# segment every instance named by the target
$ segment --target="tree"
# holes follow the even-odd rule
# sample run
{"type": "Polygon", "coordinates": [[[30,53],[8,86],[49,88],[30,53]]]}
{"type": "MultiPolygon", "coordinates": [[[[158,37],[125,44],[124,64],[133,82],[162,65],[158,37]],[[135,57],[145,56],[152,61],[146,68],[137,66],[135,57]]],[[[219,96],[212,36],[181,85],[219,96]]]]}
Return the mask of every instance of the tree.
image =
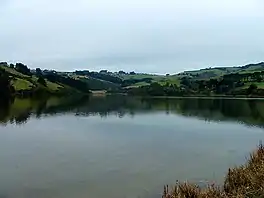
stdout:
{"type": "Polygon", "coordinates": [[[19,72],[26,75],[32,76],[32,73],[31,73],[29,68],[25,65],[21,63],[16,63],[15,69],[19,72]]]}
{"type": "Polygon", "coordinates": [[[137,74],[133,71],[129,73],[131,74],[129,75],[133,75],[137,74]]]}
{"type": "Polygon", "coordinates": [[[154,82],[156,83],[152,83],[148,88],[148,94],[154,96],[163,96],[165,94],[164,91],[163,87],[158,83],[154,82]]]}
{"type": "Polygon", "coordinates": [[[47,85],[46,81],[45,80],[42,76],[40,76],[37,81],[38,83],[46,87],[47,85]]]}
{"type": "Polygon", "coordinates": [[[14,64],[10,64],[10,68],[14,69],[15,68],[14,64]]]}
{"type": "Polygon", "coordinates": [[[255,81],[259,82],[263,81],[262,80],[261,72],[254,72],[252,75],[252,76],[255,80],[255,81]]]}
{"type": "Polygon", "coordinates": [[[40,68],[36,68],[36,75],[38,76],[42,76],[42,70],[40,68]]]}
{"type": "Polygon", "coordinates": [[[120,74],[124,74],[125,76],[126,72],[122,71],[119,71],[118,73],[120,74]]]}
{"type": "Polygon", "coordinates": [[[8,67],[8,63],[6,62],[0,62],[0,66],[1,65],[5,67],[8,67]]]}
{"type": "Polygon", "coordinates": [[[5,71],[1,69],[0,72],[0,100],[9,100],[11,96],[14,91],[14,89],[11,85],[11,81],[8,75],[5,71]]]}
{"type": "Polygon", "coordinates": [[[256,89],[257,91],[257,87],[258,88],[256,84],[251,84],[248,89],[248,91],[247,89],[248,94],[252,94],[256,89]]]}
{"type": "Polygon", "coordinates": [[[186,86],[189,87],[190,87],[191,83],[191,82],[187,77],[183,77],[181,81],[181,84],[186,86]]]}
{"type": "Polygon", "coordinates": [[[85,76],[90,74],[91,73],[87,70],[80,71],[76,70],[74,73],[78,75],[80,75],[85,76]]]}

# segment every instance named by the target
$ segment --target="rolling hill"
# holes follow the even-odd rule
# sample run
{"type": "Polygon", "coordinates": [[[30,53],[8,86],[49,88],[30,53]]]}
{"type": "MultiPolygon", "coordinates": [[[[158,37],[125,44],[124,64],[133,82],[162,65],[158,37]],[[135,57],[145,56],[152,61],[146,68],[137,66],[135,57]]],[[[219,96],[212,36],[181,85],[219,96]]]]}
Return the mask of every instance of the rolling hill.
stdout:
{"type": "MultiPolygon", "coordinates": [[[[110,92],[123,92],[128,89],[149,86],[154,83],[158,83],[162,86],[167,86],[172,85],[181,88],[184,78],[196,83],[199,81],[207,81],[211,79],[215,79],[217,80],[221,79],[225,76],[234,74],[239,75],[247,75],[254,74],[254,72],[259,72],[264,71],[264,62],[242,66],[228,67],[220,67],[208,68],[191,71],[186,71],[173,75],[159,75],[131,72],[127,73],[123,71],[115,72],[111,72],[106,70],[102,70],[99,72],[90,71],[86,70],[70,72],[57,72],[53,70],[40,70],[42,69],[31,70],[21,63],[17,63],[16,65],[10,64],[4,62],[0,64],[0,69],[5,70],[11,78],[11,83],[16,92],[28,92],[40,89],[53,94],[60,94],[78,92],[84,92],[89,93],[88,89],[93,91],[102,90],[110,92]],[[40,76],[44,78],[44,85],[39,81],[40,76]]],[[[240,86],[239,89],[247,89],[252,83],[252,81],[244,81],[243,86],[240,86]]],[[[260,88],[264,87],[264,82],[254,82],[260,88]]]]}
{"type": "Polygon", "coordinates": [[[243,74],[244,73],[253,73],[257,71],[261,71],[264,70],[264,62],[260,62],[262,63],[253,64],[249,64],[244,66],[237,67],[239,66],[231,67],[212,67],[198,70],[190,71],[185,71],[176,75],[177,76],[181,78],[182,77],[187,76],[192,77],[195,79],[202,79],[217,78],[228,74],[235,73],[243,74]]]}

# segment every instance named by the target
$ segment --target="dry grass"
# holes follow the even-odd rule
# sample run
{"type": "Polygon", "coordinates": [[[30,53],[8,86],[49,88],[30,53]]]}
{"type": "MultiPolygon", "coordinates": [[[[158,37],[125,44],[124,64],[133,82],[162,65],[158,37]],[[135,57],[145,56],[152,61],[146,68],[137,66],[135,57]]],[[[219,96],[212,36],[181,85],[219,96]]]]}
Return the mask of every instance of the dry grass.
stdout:
{"type": "Polygon", "coordinates": [[[168,186],[165,186],[162,198],[264,198],[264,147],[261,143],[258,148],[251,154],[246,164],[241,166],[229,169],[228,173],[225,179],[224,186],[220,187],[213,185],[208,186],[208,187],[203,189],[196,185],[188,183],[178,183],[172,188],[174,189],[169,190],[168,186]]]}

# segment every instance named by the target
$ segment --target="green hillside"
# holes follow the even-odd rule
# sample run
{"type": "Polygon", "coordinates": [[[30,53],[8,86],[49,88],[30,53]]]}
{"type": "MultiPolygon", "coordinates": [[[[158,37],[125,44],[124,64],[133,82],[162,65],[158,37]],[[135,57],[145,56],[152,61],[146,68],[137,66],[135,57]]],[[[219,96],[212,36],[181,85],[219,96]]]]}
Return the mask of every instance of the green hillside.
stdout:
{"type": "Polygon", "coordinates": [[[17,95],[31,95],[34,93],[45,92],[45,93],[62,95],[74,93],[89,93],[89,90],[94,91],[101,91],[113,93],[125,93],[159,95],[205,95],[226,94],[237,95],[255,94],[259,95],[264,94],[264,63],[252,64],[239,67],[221,67],[209,68],[191,71],[187,71],[174,75],[160,75],[131,72],[127,73],[123,71],[115,72],[104,70],[99,72],[84,70],[72,72],[57,72],[53,70],[44,70],[38,69],[32,70],[22,63],[10,64],[4,63],[0,63],[0,69],[4,71],[10,78],[10,83],[17,95]],[[255,90],[247,90],[253,88],[255,90]]]}
{"type": "Polygon", "coordinates": [[[72,78],[80,80],[88,84],[91,90],[118,90],[120,89],[120,85],[115,83],[104,80],[99,79],[95,78],[85,75],[78,75],[71,73],[70,75],[72,78]]]}
{"type": "Polygon", "coordinates": [[[191,71],[185,71],[176,75],[176,76],[181,77],[183,77],[188,76],[196,79],[200,79],[217,78],[228,74],[235,73],[241,73],[239,74],[248,73],[253,73],[257,71],[261,71],[264,70],[264,62],[260,62],[262,63],[253,64],[249,64],[244,66],[238,67],[216,67],[203,69],[191,71]]]}
{"type": "Polygon", "coordinates": [[[264,97],[264,62],[256,64],[251,64],[239,67],[223,67],[209,68],[191,71],[187,71],[174,75],[159,76],[154,78],[153,79],[151,84],[137,87],[133,86],[129,87],[128,93],[134,95],[166,96],[231,96],[264,97]]]}
{"type": "Polygon", "coordinates": [[[62,95],[74,93],[89,93],[89,89],[88,84],[81,81],[70,78],[56,73],[57,72],[41,71],[39,68],[38,72],[34,70],[30,70],[27,66],[20,63],[15,65],[9,65],[6,63],[0,63],[0,72],[5,74],[5,75],[9,76],[10,81],[10,85],[14,88],[15,95],[26,97],[36,95],[50,94],[57,95],[62,95]]]}

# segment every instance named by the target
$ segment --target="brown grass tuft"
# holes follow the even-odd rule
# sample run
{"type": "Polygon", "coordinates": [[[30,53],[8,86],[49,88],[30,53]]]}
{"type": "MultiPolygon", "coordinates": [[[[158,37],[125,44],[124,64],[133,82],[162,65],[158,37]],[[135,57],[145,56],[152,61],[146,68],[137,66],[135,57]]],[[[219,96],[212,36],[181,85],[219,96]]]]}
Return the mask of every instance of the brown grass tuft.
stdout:
{"type": "Polygon", "coordinates": [[[220,187],[213,185],[211,185],[206,188],[200,188],[199,186],[185,182],[186,183],[177,183],[173,188],[169,190],[168,186],[165,186],[162,198],[264,198],[264,147],[261,142],[257,149],[253,152],[251,154],[246,164],[228,170],[228,173],[225,179],[224,186],[220,187]]]}

